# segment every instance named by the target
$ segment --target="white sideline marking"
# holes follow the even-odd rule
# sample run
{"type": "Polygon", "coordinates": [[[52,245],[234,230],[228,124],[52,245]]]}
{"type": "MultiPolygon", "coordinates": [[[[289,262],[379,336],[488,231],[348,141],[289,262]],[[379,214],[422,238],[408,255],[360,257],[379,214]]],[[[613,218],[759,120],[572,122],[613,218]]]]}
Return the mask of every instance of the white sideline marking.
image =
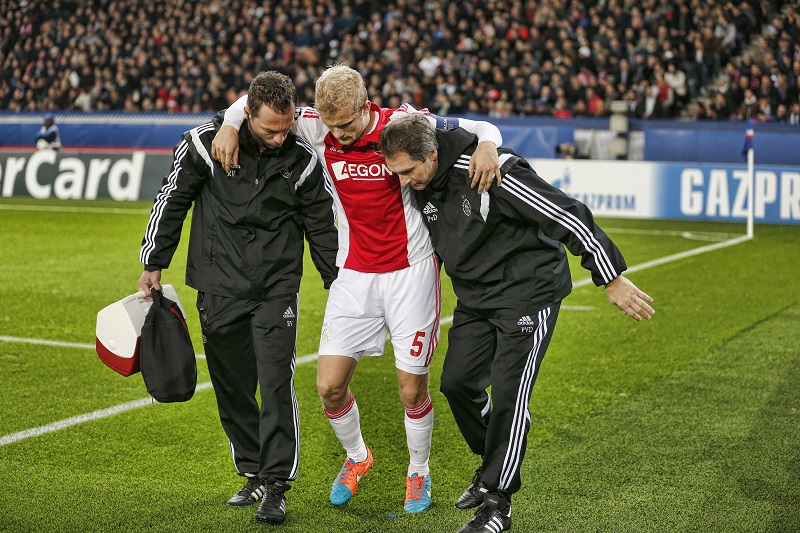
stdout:
{"type": "Polygon", "coordinates": [[[43,345],[72,348],[95,349],[95,345],[89,344],[54,341],[39,339],[14,337],[8,336],[0,336],[0,341],[16,343],[25,343],[43,345]]]}
{"type": "MultiPolygon", "coordinates": [[[[60,430],[71,426],[98,419],[105,418],[126,411],[156,403],[152,398],[145,398],[133,401],[69,418],[54,423],[7,435],[0,438],[0,446],[8,444],[31,437],[38,436],[43,434],[60,430]]],[[[196,391],[204,390],[212,387],[210,382],[206,382],[197,385],[196,391]]]]}
{"type": "MultiPolygon", "coordinates": [[[[626,274],[643,270],[671,262],[698,255],[708,252],[742,243],[752,239],[752,237],[745,235],[722,242],[712,244],[689,250],[636,265],[627,269],[626,274]]],[[[579,281],[573,285],[576,287],[586,285],[592,282],[591,278],[579,281]]]]}
{"type": "Polygon", "coordinates": [[[0,210],[21,211],[39,211],[54,212],[71,213],[75,212],[82,213],[114,214],[137,215],[148,215],[151,211],[147,209],[103,208],[95,207],[48,206],[0,204],[0,210]]]}
{"type": "MultiPolygon", "coordinates": [[[[90,349],[94,350],[96,346],[92,344],[76,343],[29,338],[25,338],[6,336],[0,336],[0,341],[32,344],[71,348],[90,349]]],[[[204,354],[195,354],[196,358],[204,359],[206,358],[204,354]]]]}
{"type": "MultiPolygon", "coordinates": [[[[116,414],[155,403],[150,397],[141,399],[85,414],[76,416],[53,423],[0,437],[0,446],[13,443],[31,437],[60,430],[81,423],[108,417],[116,414]]],[[[628,268],[627,273],[636,272],[660,265],[738,244],[751,239],[751,237],[745,235],[730,240],[701,247],[650,261],[628,268]]],[[[0,340],[7,340],[11,342],[29,342],[59,346],[64,345],[71,347],[86,347],[95,348],[91,345],[80,345],[76,343],[57,343],[53,341],[39,341],[35,339],[20,339],[13,337],[0,337],[0,340]]],[[[318,359],[318,354],[314,353],[297,358],[296,364],[303,364],[318,359]]],[[[572,283],[575,289],[592,283],[591,277],[572,283]]],[[[205,382],[197,385],[197,391],[211,388],[211,382],[205,382]]],[[[453,316],[440,319],[441,325],[452,323],[453,316]]],[[[564,306],[564,308],[572,308],[578,310],[586,310],[584,306],[564,306]]]]}
{"type": "Polygon", "coordinates": [[[604,231],[609,234],[612,233],[624,234],[643,235],[670,236],[680,237],[691,240],[696,240],[719,241],[734,238],[739,236],[739,234],[733,233],[711,232],[698,232],[675,230],[653,230],[643,229],[621,228],[607,228],[603,227],[604,231]]]}

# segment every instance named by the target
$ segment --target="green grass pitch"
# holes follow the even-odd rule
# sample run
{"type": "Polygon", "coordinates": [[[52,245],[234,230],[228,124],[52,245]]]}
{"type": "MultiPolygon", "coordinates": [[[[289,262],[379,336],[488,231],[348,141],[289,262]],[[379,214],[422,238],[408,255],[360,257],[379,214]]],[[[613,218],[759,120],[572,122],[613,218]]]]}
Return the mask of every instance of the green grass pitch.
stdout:
{"type": "MultiPolygon", "coordinates": [[[[514,497],[513,532],[800,531],[800,226],[757,225],[754,240],[635,271],[628,276],[655,299],[656,316],[651,322],[635,323],[607,303],[603,290],[581,283],[567,300],[530,401],[531,427],[523,469],[523,489],[514,497]]],[[[375,454],[375,465],[352,501],[338,509],[327,501],[330,484],[345,458],[322,411],[315,387],[315,361],[298,365],[296,384],[301,414],[301,470],[288,495],[288,521],[276,528],[255,523],[254,508],[228,509],[224,501],[242,485],[234,470],[211,388],[198,391],[189,403],[152,404],[0,445],[0,531],[152,531],[419,532],[453,532],[473,515],[452,506],[479,464],[465,445],[437,386],[447,345],[447,320],[430,374],[436,421],[432,449],[433,507],[419,516],[402,510],[407,459],[402,415],[391,352],[361,362],[351,385],[359,400],[364,437],[375,454]]],[[[137,290],[139,247],[151,204],[4,198],[0,204],[0,439],[147,397],[140,375],[124,378],[103,365],[92,348],[96,314],[102,307],[137,290]],[[34,344],[13,339],[56,341],[63,344],[34,344]]],[[[743,234],[744,224],[604,219],[599,221],[634,266],[743,234]]],[[[326,293],[309,260],[302,287],[298,357],[316,352],[326,293]]],[[[202,352],[193,291],[183,284],[187,231],[173,263],[162,280],[175,286],[187,311],[196,351],[202,352]]],[[[442,318],[451,317],[455,299],[445,278],[442,318]]],[[[199,384],[209,381],[205,361],[198,358],[199,384]]],[[[580,282],[589,274],[572,261],[573,280],[580,282]]]]}

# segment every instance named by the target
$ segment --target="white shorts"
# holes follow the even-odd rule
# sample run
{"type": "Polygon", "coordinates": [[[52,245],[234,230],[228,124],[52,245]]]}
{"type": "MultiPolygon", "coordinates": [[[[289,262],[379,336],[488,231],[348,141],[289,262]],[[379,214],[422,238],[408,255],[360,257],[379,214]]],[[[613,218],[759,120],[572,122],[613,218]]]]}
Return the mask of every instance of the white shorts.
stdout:
{"type": "Polygon", "coordinates": [[[332,285],[327,303],[320,341],[319,354],[351,356],[357,360],[364,355],[370,356],[382,354],[389,329],[397,368],[413,374],[426,374],[439,338],[439,315],[441,303],[441,290],[438,258],[433,255],[405,269],[386,273],[364,273],[340,267],[337,278],[332,285]]]}

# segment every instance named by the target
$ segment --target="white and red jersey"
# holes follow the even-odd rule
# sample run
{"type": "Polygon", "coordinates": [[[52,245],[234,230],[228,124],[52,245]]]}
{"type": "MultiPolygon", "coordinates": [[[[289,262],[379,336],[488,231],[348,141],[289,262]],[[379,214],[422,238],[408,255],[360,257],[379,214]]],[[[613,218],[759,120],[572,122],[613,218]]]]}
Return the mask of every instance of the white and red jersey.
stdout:
{"type": "Polygon", "coordinates": [[[298,136],[305,138],[317,149],[332,180],[335,190],[334,200],[337,208],[339,236],[338,266],[362,272],[389,272],[405,268],[432,255],[433,248],[419,211],[413,206],[410,192],[400,185],[399,178],[386,167],[384,158],[377,148],[383,128],[395,111],[415,112],[414,108],[384,109],[372,104],[371,111],[378,116],[373,129],[350,146],[343,146],[334,138],[313,108],[302,108],[293,128],[298,136]]]}
{"type": "MultiPolygon", "coordinates": [[[[371,103],[371,113],[378,114],[373,129],[350,146],[343,146],[335,139],[314,108],[298,106],[291,132],[309,142],[318,153],[333,183],[333,194],[338,220],[339,249],[336,262],[337,266],[368,273],[379,273],[400,270],[431,256],[433,250],[428,231],[423,222],[421,213],[414,207],[410,189],[401,187],[398,176],[386,168],[385,160],[377,148],[383,128],[395,113],[422,113],[429,117],[432,124],[441,127],[436,118],[425,110],[419,111],[405,104],[398,109],[385,109],[371,103]]],[[[445,127],[462,127],[478,135],[481,140],[489,140],[500,146],[502,139],[496,127],[485,122],[445,119],[445,127]]],[[[247,97],[243,96],[226,111],[224,124],[239,128],[244,119],[243,109],[247,97]]]]}

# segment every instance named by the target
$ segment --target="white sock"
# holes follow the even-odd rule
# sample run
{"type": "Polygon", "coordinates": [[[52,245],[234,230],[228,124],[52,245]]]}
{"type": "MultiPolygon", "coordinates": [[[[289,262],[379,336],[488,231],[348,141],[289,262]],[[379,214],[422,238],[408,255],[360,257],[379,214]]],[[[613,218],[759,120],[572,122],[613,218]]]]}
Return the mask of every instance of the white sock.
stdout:
{"type": "Polygon", "coordinates": [[[429,474],[429,462],[434,415],[433,407],[429,394],[419,406],[411,408],[406,407],[404,419],[410,460],[408,472],[409,477],[414,473],[424,476],[429,474]]]}
{"type": "Polygon", "coordinates": [[[344,448],[349,458],[356,462],[361,462],[367,460],[367,449],[362,437],[360,426],[360,420],[358,407],[354,397],[351,392],[350,400],[344,409],[336,413],[331,413],[325,410],[325,413],[329,420],[335,434],[344,448]]]}

